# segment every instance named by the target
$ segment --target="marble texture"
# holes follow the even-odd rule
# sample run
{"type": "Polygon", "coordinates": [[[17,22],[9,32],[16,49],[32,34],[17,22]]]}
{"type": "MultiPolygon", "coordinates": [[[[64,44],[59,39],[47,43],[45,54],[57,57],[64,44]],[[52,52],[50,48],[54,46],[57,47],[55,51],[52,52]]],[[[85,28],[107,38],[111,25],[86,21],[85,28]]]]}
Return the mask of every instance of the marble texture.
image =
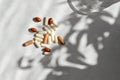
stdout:
{"type": "Polygon", "coordinates": [[[120,8],[120,2],[115,3],[110,6],[105,8],[104,11],[91,15],[86,16],[82,16],[73,12],[71,8],[69,6],[66,0],[0,0],[0,80],[120,80],[120,66],[119,62],[120,60],[120,45],[120,8]],[[22,45],[24,42],[28,40],[33,38],[33,33],[28,32],[28,28],[34,26],[38,28],[40,27],[41,23],[35,23],[32,19],[36,16],[40,16],[42,19],[44,16],[49,17],[53,17],[58,24],[59,26],[58,31],[57,29],[57,34],[63,36],[66,42],[66,46],[53,45],[52,48],[53,49],[52,54],[54,55],[49,56],[45,56],[40,53],[42,53],[40,49],[36,49],[34,46],[24,47],[22,45]]]}

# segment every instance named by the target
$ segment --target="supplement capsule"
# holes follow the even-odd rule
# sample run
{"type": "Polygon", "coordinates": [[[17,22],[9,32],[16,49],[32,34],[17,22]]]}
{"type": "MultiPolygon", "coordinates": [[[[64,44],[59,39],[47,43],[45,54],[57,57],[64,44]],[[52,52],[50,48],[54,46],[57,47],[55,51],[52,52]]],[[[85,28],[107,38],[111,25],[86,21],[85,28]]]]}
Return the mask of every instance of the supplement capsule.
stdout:
{"type": "Polygon", "coordinates": [[[48,40],[48,44],[51,44],[52,43],[51,36],[49,36],[48,40]]]}
{"type": "Polygon", "coordinates": [[[39,33],[35,34],[35,37],[44,38],[43,34],[37,34],[39,33]]]}
{"type": "Polygon", "coordinates": [[[40,28],[38,28],[38,32],[44,32],[44,31],[40,25],[40,28]]]}
{"type": "Polygon", "coordinates": [[[52,42],[56,41],[55,40],[54,36],[55,34],[56,33],[52,32],[51,37],[52,42]]]}
{"type": "Polygon", "coordinates": [[[49,34],[45,34],[43,39],[43,43],[46,44],[48,43],[49,34]]]}
{"type": "Polygon", "coordinates": [[[58,41],[63,45],[65,45],[65,43],[62,37],[60,36],[58,36],[58,41]]]}
{"type": "Polygon", "coordinates": [[[40,17],[36,17],[32,19],[36,22],[41,22],[41,18],[40,17]]]}
{"type": "Polygon", "coordinates": [[[34,43],[34,40],[30,40],[26,42],[22,45],[24,46],[25,46],[25,47],[30,45],[34,43]]]}
{"type": "Polygon", "coordinates": [[[50,32],[49,28],[45,27],[42,28],[45,30],[50,34],[51,34],[51,30],[50,32]]]}
{"type": "Polygon", "coordinates": [[[35,42],[36,43],[34,43],[37,48],[38,48],[42,45],[39,44],[41,43],[36,40],[35,41],[35,42]]]}
{"type": "Polygon", "coordinates": [[[58,29],[56,27],[52,26],[49,26],[55,31],[58,29]]]}
{"type": "Polygon", "coordinates": [[[41,47],[49,47],[49,45],[47,44],[41,43],[41,45],[40,43],[41,47]]]}
{"type": "Polygon", "coordinates": [[[37,32],[39,31],[35,28],[34,27],[27,29],[31,32],[37,32]]]}
{"type": "Polygon", "coordinates": [[[54,22],[52,18],[49,18],[48,20],[48,24],[51,25],[55,26],[53,27],[58,27],[54,22]]]}
{"type": "Polygon", "coordinates": [[[53,55],[49,52],[44,52],[44,50],[42,54],[46,56],[48,56],[53,55]]]}
{"type": "Polygon", "coordinates": [[[36,37],[33,39],[38,41],[41,42],[44,40],[42,38],[36,37]]]}
{"type": "Polygon", "coordinates": [[[51,27],[47,25],[44,27],[48,28],[51,32],[53,31],[51,27]]]}
{"type": "Polygon", "coordinates": [[[49,25],[53,24],[53,20],[54,19],[50,18],[49,17],[48,22],[49,25]]]}
{"type": "Polygon", "coordinates": [[[51,49],[47,47],[46,47],[42,49],[44,50],[42,51],[47,52],[51,52],[51,49]]]}
{"type": "Polygon", "coordinates": [[[46,34],[47,34],[47,31],[39,31],[38,34],[43,34],[41,35],[46,34]]]}
{"type": "Polygon", "coordinates": [[[57,35],[54,35],[54,40],[55,38],[54,42],[57,43],[58,41],[57,35]]]}
{"type": "Polygon", "coordinates": [[[47,25],[47,18],[45,16],[43,19],[43,25],[47,25]]]}

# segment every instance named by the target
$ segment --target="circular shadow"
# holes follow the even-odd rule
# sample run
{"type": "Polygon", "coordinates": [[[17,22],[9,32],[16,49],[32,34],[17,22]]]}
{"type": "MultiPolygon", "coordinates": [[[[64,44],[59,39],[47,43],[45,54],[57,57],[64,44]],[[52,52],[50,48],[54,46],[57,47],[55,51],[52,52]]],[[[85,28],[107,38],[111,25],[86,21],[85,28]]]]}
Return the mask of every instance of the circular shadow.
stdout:
{"type": "Polygon", "coordinates": [[[67,0],[67,2],[70,7],[73,11],[76,12],[77,14],[80,14],[80,15],[88,15],[92,13],[95,13],[103,10],[103,8],[99,6],[100,9],[98,9],[98,11],[92,12],[92,10],[95,10],[93,7],[94,7],[94,5],[97,5],[97,3],[99,4],[99,2],[96,2],[94,3],[94,2],[92,3],[93,5],[91,5],[91,3],[88,5],[88,2],[85,2],[83,1],[85,3],[79,2],[83,0],[67,0]],[[74,4],[75,1],[79,1],[77,2],[79,5],[76,5],[74,4]],[[79,7],[80,9],[77,9],[76,7],[79,7]],[[86,8],[83,7],[88,6],[86,8]],[[96,4],[95,4],[96,3],[96,4]]]}

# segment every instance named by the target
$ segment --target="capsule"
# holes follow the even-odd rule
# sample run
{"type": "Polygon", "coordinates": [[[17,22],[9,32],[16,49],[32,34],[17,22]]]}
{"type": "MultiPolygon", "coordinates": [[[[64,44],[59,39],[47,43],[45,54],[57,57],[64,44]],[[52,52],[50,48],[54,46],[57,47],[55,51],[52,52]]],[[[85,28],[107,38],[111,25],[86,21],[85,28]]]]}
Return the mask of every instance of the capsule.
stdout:
{"type": "Polygon", "coordinates": [[[40,43],[41,47],[49,47],[49,45],[48,44],[40,43]]]}
{"type": "Polygon", "coordinates": [[[25,47],[30,45],[34,43],[34,40],[30,40],[26,42],[22,45],[24,46],[25,46],[25,47]]]}
{"type": "Polygon", "coordinates": [[[54,22],[52,26],[56,28],[58,28],[58,24],[57,26],[54,22]]]}
{"type": "Polygon", "coordinates": [[[65,43],[62,37],[60,36],[58,36],[58,41],[63,45],[65,45],[65,43]]]}
{"type": "Polygon", "coordinates": [[[45,16],[43,19],[43,25],[47,25],[47,18],[45,16]]]}
{"type": "Polygon", "coordinates": [[[52,32],[51,37],[52,42],[56,41],[55,40],[54,36],[55,34],[56,33],[52,32]]]}
{"type": "Polygon", "coordinates": [[[43,34],[41,35],[46,34],[47,34],[47,31],[39,31],[38,34],[43,34]]]}
{"type": "Polygon", "coordinates": [[[46,44],[48,43],[48,40],[49,34],[45,34],[43,39],[43,43],[46,44]]]}
{"type": "Polygon", "coordinates": [[[43,34],[37,34],[39,33],[35,34],[35,37],[44,38],[43,34]]]}
{"type": "Polygon", "coordinates": [[[40,17],[36,17],[32,19],[36,22],[41,22],[41,18],[40,17]]]}
{"type": "Polygon", "coordinates": [[[46,25],[45,27],[48,28],[52,33],[53,30],[50,26],[46,25]]]}
{"type": "Polygon", "coordinates": [[[37,32],[39,31],[35,28],[34,27],[27,29],[31,32],[37,32]]]}
{"type": "Polygon", "coordinates": [[[46,32],[44,28],[43,30],[43,27],[39,29],[38,33],[43,34],[47,33],[47,30],[46,32]]]}
{"type": "Polygon", "coordinates": [[[51,44],[52,43],[51,36],[49,36],[48,40],[48,44],[51,44]]]}
{"type": "Polygon", "coordinates": [[[58,28],[58,27],[54,22],[53,25],[54,27],[58,28]]]}
{"type": "Polygon", "coordinates": [[[34,40],[41,42],[43,41],[43,39],[38,37],[35,37],[34,40]]]}
{"type": "Polygon", "coordinates": [[[48,24],[51,25],[55,26],[53,27],[59,27],[54,23],[53,18],[49,18],[48,20],[48,24]]]}
{"type": "Polygon", "coordinates": [[[35,42],[36,43],[34,43],[37,48],[38,48],[42,45],[39,44],[41,43],[36,40],[35,41],[35,42]]]}
{"type": "Polygon", "coordinates": [[[53,20],[54,19],[50,18],[49,17],[48,22],[49,25],[53,24],[53,20]]]}
{"type": "Polygon", "coordinates": [[[51,52],[51,49],[47,47],[46,47],[42,49],[44,50],[42,51],[47,52],[51,52]]]}
{"type": "Polygon", "coordinates": [[[52,26],[49,26],[55,31],[58,29],[56,27],[52,26]]]}
{"type": "Polygon", "coordinates": [[[42,54],[46,56],[48,56],[53,55],[49,52],[44,52],[44,50],[42,54]]]}
{"type": "Polygon", "coordinates": [[[58,41],[57,35],[54,35],[54,42],[57,43],[58,41]]]}
{"type": "Polygon", "coordinates": [[[50,28],[44,27],[42,28],[45,30],[50,34],[51,34],[51,30],[48,29],[50,28]]]}
{"type": "Polygon", "coordinates": [[[40,32],[44,32],[44,31],[41,26],[38,30],[39,30],[38,33],[40,32]]]}

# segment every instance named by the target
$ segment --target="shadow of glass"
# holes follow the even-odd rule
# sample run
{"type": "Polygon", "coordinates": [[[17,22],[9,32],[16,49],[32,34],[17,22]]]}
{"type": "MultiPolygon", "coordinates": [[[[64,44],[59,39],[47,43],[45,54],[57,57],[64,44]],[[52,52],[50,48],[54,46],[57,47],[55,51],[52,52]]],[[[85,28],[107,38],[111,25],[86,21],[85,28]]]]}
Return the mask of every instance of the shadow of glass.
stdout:
{"type": "Polygon", "coordinates": [[[71,9],[76,13],[82,15],[90,15],[94,13],[103,11],[104,9],[120,1],[118,0],[67,0],[67,2],[71,9]]]}
{"type": "Polygon", "coordinates": [[[23,66],[22,64],[24,61],[24,57],[21,57],[18,61],[18,67],[22,69],[28,69],[32,68],[31,62],[32,64],[33,60],[34,59],[30,59],[27,61],[28,65],[23,66]]]}
{"type": "Polygon", "coordinates": [[[120,1],[120,0],[100,0],[104,2],[103,3],[101,6],[105,8],[106,8],[120,1]]]}

